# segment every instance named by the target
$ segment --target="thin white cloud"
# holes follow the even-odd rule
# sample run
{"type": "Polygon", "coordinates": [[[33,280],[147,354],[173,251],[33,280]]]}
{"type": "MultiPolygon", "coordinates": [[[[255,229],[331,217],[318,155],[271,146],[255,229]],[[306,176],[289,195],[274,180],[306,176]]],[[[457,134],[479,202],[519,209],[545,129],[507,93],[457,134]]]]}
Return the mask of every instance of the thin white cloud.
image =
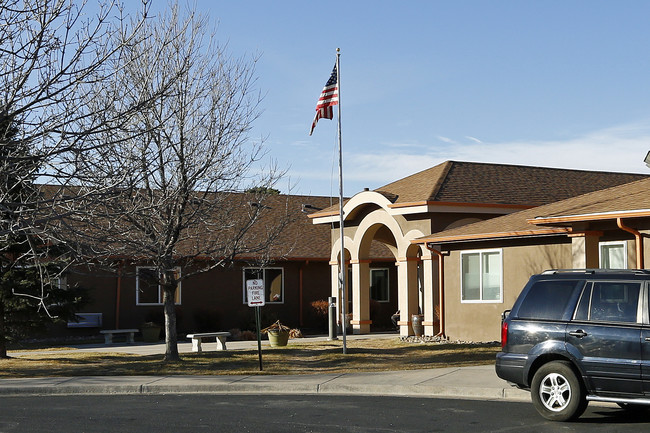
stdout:
{"type": "Polygon", "coordinates": [[[529,142],[521,141],[497,143],[476,143],[448,148],[447,159],[502,163],[605,171],[650,173],[643,163],[643,159],[650,148],[650,122],[641,122],[597,130],[579,137],[563,140],[533,141],[529,142]]]}
{"type": "Polygon", "coordinates": [[[387,143],[382,143],[382,146],[383,145],[390,148],[395,148],[406,149],[410,148],[415,149],[422,149],[428,147],[425,145],[420,143],[410,142],[412,143],[404,142],[391,142],[387,143]]]}
{"type": "Polygon", "coordinates": [[[437,139],[441,141],[447,143],[454,144],[457,142],[450,138],[442,136],[437,136],[437,139]]]}
{"type": "Polygon", "coordinates": [[[381,185],[386,184],[422,170],[426,169],[442,162],[439,158],[428,155],[396,153],[369,154],[353,154],[348,157],[348,165],[355,168],[353,170],[349,170],[346,175],[346,179],[353,180],[366,181],[369,187],[377,187],[381,185]]]}
{"type": "Polygon", "coordinates": [[[308,140],[297,140],[290,143],[291,146],[302,147],[306,147],[308,146],[315,147],[317,144],[316,145],[312,142],[308,140]]]}
{"type": "Polygon", "coordinates": [[[476,143],[483,143],[480,139],[470,136],[465,136],[465,138],[470,140],[476,143]]]}
{"type": "MultiPolygon", "coordinates": [[[[450,138],[437,137],[448,144],[441,146],[426,146],[426,152],[417,145],[394,143],[387,147],[389,152],[365,153],[344,150],[344,175],[347,195],[352,195],[367,187],[374,189],[448,160],[481,162],[620,172],[650,173],[643,160],[650,147],[650,119],[649,121],[606,128],[564,140],[493,142],[469,139],[462,144],[450,138]]],[[[291,170],[292,177],[301,179],[301,185],[318,184],[331,187],[338,182],[337,163],[333,156],[320,159],[320,164],[312,164],[309,170],[291,170]]],[[[328,194],[321,186],[320,193],[328,194]]]]}

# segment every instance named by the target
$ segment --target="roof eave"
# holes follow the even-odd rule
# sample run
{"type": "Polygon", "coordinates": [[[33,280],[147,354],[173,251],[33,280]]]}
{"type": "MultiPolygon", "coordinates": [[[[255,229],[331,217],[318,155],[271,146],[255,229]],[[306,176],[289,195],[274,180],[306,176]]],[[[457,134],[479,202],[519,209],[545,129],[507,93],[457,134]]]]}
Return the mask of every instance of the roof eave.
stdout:
{"type": "Polygon", "coordinates": [[[606,220],[621,218],[633,218],[650,217],[650,209],[638,209],[640,210],[618,211],[585,214],[567,215],[544,217],[537,217],[527,220],[528,223],[535,225],[555,225],[579,222],[606,220]]]}
{"type": "Polygon", "coordinates": [[[503,232],[485,233],[436,237],[424,237],[410,241],[414,244],[424,244],[428,243],[435,244],[453,243],[479,241],[525,238],[561,235],[568,234],[570,230],[567,228],[550,228],[546,229],[503,232]]]}

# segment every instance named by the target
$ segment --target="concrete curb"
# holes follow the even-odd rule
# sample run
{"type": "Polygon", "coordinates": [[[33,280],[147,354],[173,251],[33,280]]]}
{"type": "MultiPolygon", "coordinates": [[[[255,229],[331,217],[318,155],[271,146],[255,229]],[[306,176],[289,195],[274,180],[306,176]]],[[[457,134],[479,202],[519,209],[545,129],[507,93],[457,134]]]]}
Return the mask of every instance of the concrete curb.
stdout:
{"type": "MultiPolygon", "coordinates": [[[[385,372],[381,381],[373,381],[379,373],[366,373],[335,375],[265,376],[153,376],[117,377],[99,376],[85,377],[8,379],[0,380],[0,396],[52,395],[130,395],[145,394],[149,395],[174,394],[283,394],[362,395],[409,397],[480,399],[522,401],[530,401],[529,393],[509,387],[504,381],[502,386],[486,386],[446,385],[437,380],[428,380],[421,383],[390,383],[392,379],[401,381],[405,376],[409,376],[408,372],[385,372]]],[[[420,370],[412,375],[422,375],[424,371],[420,370]]]]}

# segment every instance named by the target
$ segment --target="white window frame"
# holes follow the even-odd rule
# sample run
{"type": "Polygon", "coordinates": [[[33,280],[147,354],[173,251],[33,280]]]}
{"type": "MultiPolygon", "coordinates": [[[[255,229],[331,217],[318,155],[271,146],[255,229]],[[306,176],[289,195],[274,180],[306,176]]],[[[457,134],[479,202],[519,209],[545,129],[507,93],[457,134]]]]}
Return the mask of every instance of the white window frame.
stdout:
{"type": "MultiPolygon", "coordinates": [[[[376,301],[380,303],[389,303],[390,301],[390,296],[391,292],[390,287],[390,269],[388,268],[370,268],[369,274],[370,282],[372,282],[372,275],[373,271],[386,271],[387,283],[387,296],[386,300],[381,300],[373,299],[376,301]]],[[[372,293],[370,293],[372,300],[372,293]]]]}
{"type": "Polygon", "coordinates": [[[50,283],[51,285],[60,289],[66,290],[67,288],[67,277],[64,275],[60,275],[50,279],[50,283]]]}
{"type": "MultiPolygon", "coordinates": [[[[160,285],[158,285],[158,303],[140,302],[140,269],[146,269],[155,270],[158,268],[151,266],[136,266],[136,306],[154,306],[163,305],[163,293],[162,289],[160,285]]],[[[181,305],[181,291],[182,283],[183,282],[179,281],[177,286],[176,293],[176,300],[175,305],[181,305]]],[[[174,270],[180,279],[181,273],[181,268],[177,266],[174,270]]]]}
{"type": "Polygon", "coordinates": [[[460,252],[460,261],[459,265],[460,271],[460,297],[461,303],[489,303],[494,304],[503,303],[503,249],[485,249],[483,250],[469,250],[460,252]],[[483,286],[482,270],[483,264],[483,255],[488,253],[498,253],[499,261],[499,270],[500,274],[499,285],[499,300],[482,300],[484,291],[483,286]],[[471,300],[467,300],[463,299],[463,285],[464,281],[463,272],[463,255],[479,254],[479,299],[471,300]]]}
{"type": "Polygon", "coordinates": [[[267,304],[279,305],[284,304],[285,296],[285,288],[284,267],[265,267],[261,268],[257,267],[246,267],[242,269],[242,303],[247,305],[246,271],[262,271],[262,278],[264,282],[265,292],[265,296],[268,297],[270,293],[267,293],[266,282],[266,270],[281,270],[281,301],[272,301],[267,299],[265,302],[267,304]]]}
{"type": "Polygon", "coordinates": [[[627,241],[607,241],[605,242],[599,242],[598,250],[599,252],[599,267],[602,268],[603,256],[602,252],[602,247],[604,246],[623,245],[623,253],[624,267],[620,269],[628,269],[628,258],[627,241]]]}

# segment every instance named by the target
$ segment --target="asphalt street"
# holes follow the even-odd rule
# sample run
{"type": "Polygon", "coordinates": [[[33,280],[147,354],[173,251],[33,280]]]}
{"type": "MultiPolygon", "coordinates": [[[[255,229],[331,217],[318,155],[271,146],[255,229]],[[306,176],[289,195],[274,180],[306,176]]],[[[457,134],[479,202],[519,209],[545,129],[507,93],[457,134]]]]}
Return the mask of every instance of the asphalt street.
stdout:
{"type": "Polygon", "coordinates": [[[576,423],[557,423],[545,420],[537,414],[531,404],[506,401],[478,401],[474,400],[368,396],[260,395],[177,395],[32,396],[0,397],[0,433],[25,432],[35,433],[132,432],[182,433],[204,431],[230,433],[234,432],[323,433],[352,432],[523,432],[633,432],[646,431],[650,425],[649,413],[633,415],[615,407],[592,406],[576,423]]]}

